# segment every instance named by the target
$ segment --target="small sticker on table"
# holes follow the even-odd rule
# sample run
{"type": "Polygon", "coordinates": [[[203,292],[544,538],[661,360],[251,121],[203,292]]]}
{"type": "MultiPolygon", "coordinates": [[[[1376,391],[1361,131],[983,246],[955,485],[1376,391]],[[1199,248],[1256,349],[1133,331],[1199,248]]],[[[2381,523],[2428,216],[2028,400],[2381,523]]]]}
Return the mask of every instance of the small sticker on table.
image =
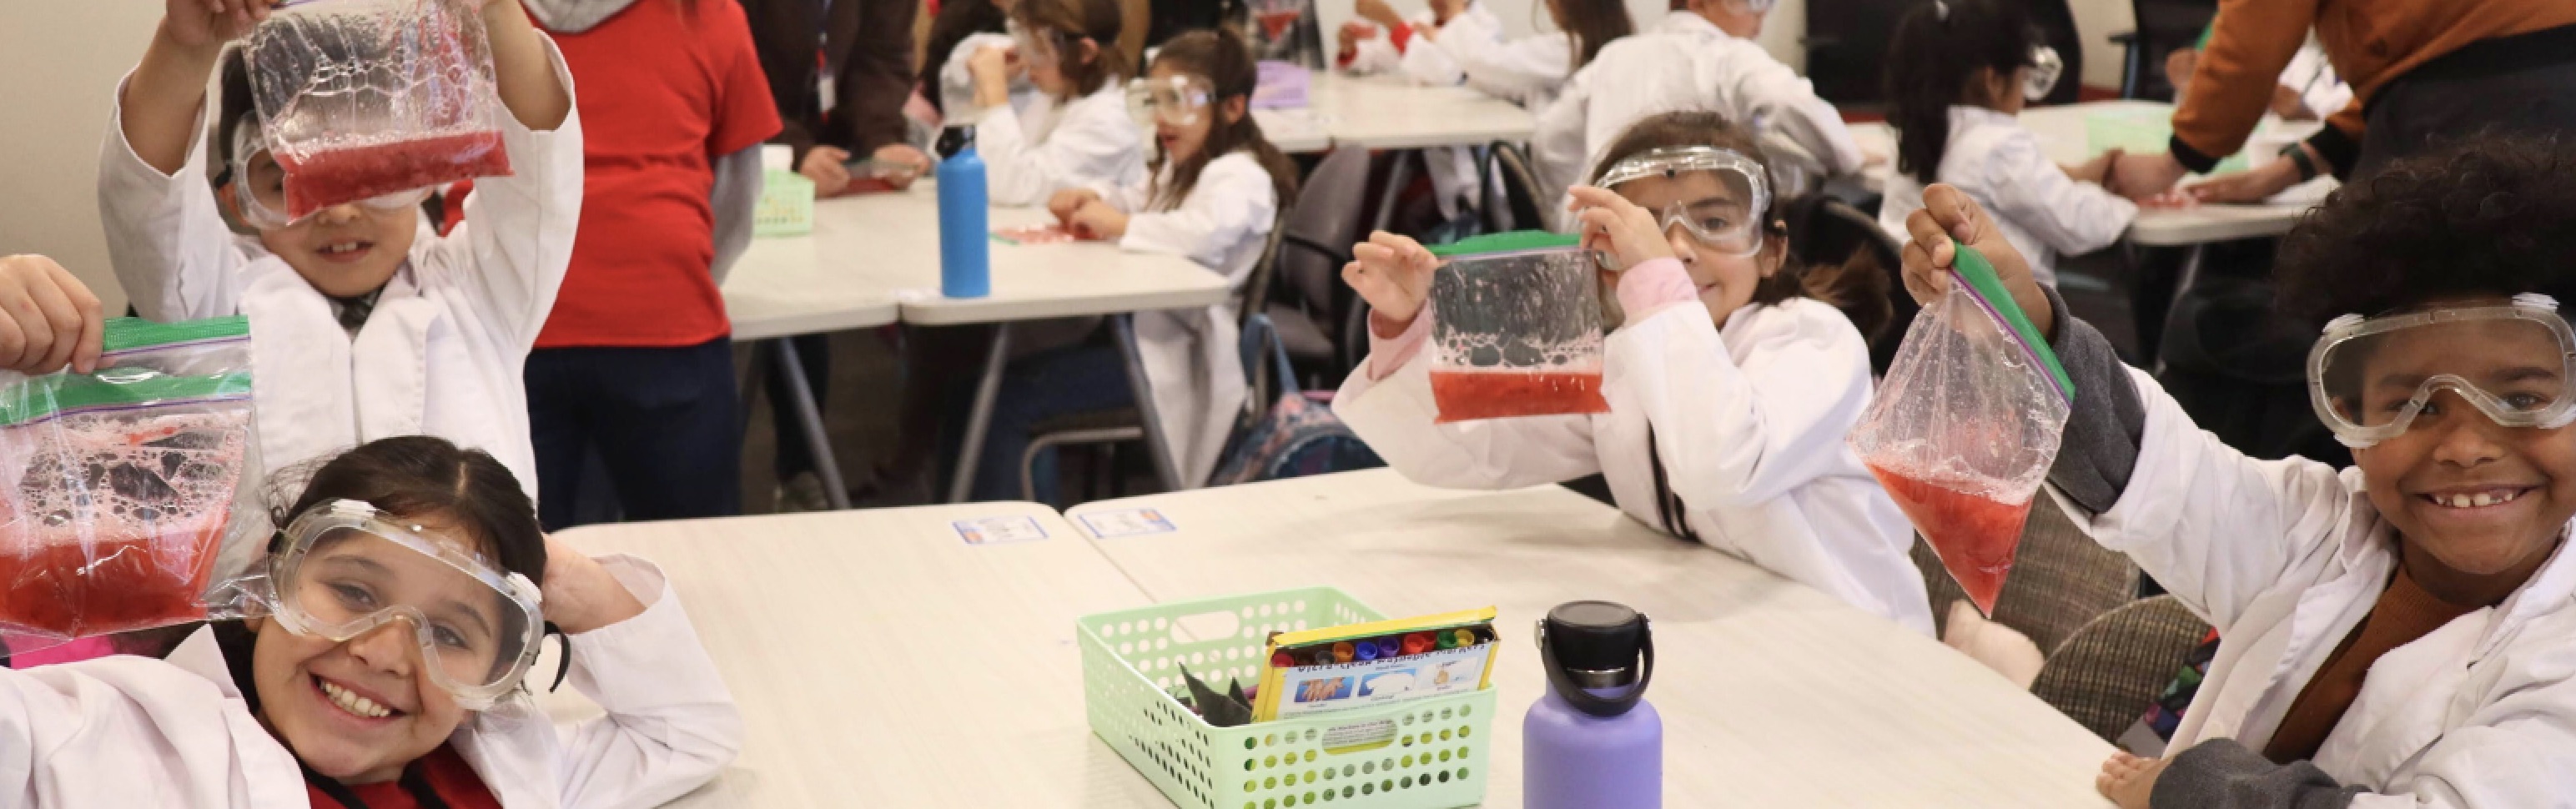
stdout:
{"type": "Polygon", "coordinates": [[[966,543],[972,545],[990,545],[1041,540],[1047,537],[1046,530],[1031,516],[1006,516],[952,521],[953,527],[966,543]]]}
{"type": "Polygon", "coordinates": [[[1135,508],[1082,514],[1078,517],[1094,537],[1102,539],[1173,532],[1177,527],[1156,508],[1135,508]]]}

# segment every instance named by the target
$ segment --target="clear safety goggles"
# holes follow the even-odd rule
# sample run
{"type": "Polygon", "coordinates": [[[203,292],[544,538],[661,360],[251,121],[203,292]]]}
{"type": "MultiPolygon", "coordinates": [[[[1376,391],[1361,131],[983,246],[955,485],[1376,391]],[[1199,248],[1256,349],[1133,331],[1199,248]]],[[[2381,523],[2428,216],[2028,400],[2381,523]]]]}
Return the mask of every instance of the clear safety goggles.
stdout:
{"type": "Polygon", "coordinates": [[[1059,55],[1063,50],[1065,43],[1063,34],[1053,29],[1041,28],[1034,29],[1027,26],[1014,24],[1007,27],[1022,65],[1042,63],[1051,65],[1060,64],[1059,55]]]}
{"type": "Polygon", "coordinates": [[[2064,70],[2063,60],[2053,47],[2042,45],[2033,47],[2023,78],[2023,93],[2025,100],[2035,102],[2044,100],[2056,86],[2064,70]]]}
{"type": "Polygon", "coordinates": [[[1129,112],[1140,126],[1151,127],[1158,122],[1175,126],[1191,126],[1199,121],[1213,102],[1213,88],[1205,81],[1192,76],[1176,75],[1161,79],[1139,78],[1128,83],[1126,95],[1129,112]]]}
{"type": "Polygon", "coordinates": [[[522,574],[498,572],[456,541],[384,515],[363,502],[339,500],[313,508],[286,528],[286,547],[270,558],[271,618],[295,634],[346,643],[396,621],[408,622],[419,653],[418,662],[430,679],[469,709],[485,710],[517,686],[536,657],[544,630],[539,588],[522,574]]]}
{"type": "MultiPolygon", "coordinates": [[[[235,210],[243,224],[261,230],[275,230],[287,228],[311,218],[313,214],[298,218],[289,216],[285,190],[286,172],[261,138],[256,121],[247,118],[234,127],[231,164],[226,178],[220,181],[221,192],[227,189],[235,210]]],[[[361,200],[356,204],[376,210],[391,211],[420,205],[432,190],[424,188],[386,194],[361,200]]]]}
{"type": "Polygon", "coordinates": [[[2446,307],[2370,318],[2347,314],[2330,323],[2309,355],[2308,372],[2313,408],[2343,445],[2362,449],[2404,433],[2415,419],[2428,412],[2438,418],[2451,400],[2435,401],[2435,394],[2446,390],[2500,426],[2558,429],[2576,419],[2576,334],[2558,313],[2557,303],[2545,295],[2523,294],[2504,305],[2446,307]]]}
{"type": "Polygon", "coordinates": [[[1775,8],[1778,0],[1735,0],[1736,4],[1740,6],[1744,11],[1755,14],[1766,14],[1775,8]]]}
{"type": "Polygon", "coordinates": [[[1704,146],[1658,148],[1620,160],[1603,172],[1593,185],[1619,194],[1622,185],[1654,177],[1670,181],[1675,198],[1663,206],[1658,219],[1665,233],[1678,226],[1701,244],[1722,253],[1742,256],[1757,253],[1763,246],[1762,216],[1768,209],[1772,197],[1762,164],[1733,150],[1704,146]]]}

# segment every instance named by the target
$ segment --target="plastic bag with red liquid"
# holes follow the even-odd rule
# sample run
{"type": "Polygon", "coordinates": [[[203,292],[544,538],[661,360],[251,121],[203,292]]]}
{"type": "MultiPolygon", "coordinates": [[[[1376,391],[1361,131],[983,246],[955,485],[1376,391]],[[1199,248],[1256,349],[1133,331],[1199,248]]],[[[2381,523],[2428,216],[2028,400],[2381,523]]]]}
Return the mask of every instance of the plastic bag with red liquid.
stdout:
{"type": "Polygon", "coordinates": [[[301,0],[279,9],[248,35],[243,48],[263,137],[284,172],[288,217],[301,217],[325,207],[469,179],[512,173],[497,117],[501,114],[491,52],[479,12],[482,0],[301,0]]]}
{"type": "Polygon", "coordinates": [[[266,519],[241,477],[253,461],[250,342],[244,317],[169,324],[127,318],[107,322],[100,369],[86,375],[69,371],[34,377],[0,371],[0,639],[9,654],[23,654],[74,640],[239,615],[250,607],[234,587],[264,549],[266,519]]]}
{"type": "Polygon", "coordinates": [[[1434,274],[1428,298],[1433,354],[1429,375],[1439,423],[1509,417],[1607,412],[1609,407],[1601,392],[1604,340],[1597,254],[1578,247],[1577,237],[1534,230],[1477,237],[1430,249],[1446,261],[1434,274]]]}
{"type": "Polygon", "coordinates": [[[1942,299],[1923,309],[1911,325],[1872,404],[1848,440],[1980,610],[1990,616],[2009,571],[2034,498],[2058,452],[2074,391],[2051,349],[2002,286],[1982,256],[1960,244],[1952,283],[1942,299]]]}

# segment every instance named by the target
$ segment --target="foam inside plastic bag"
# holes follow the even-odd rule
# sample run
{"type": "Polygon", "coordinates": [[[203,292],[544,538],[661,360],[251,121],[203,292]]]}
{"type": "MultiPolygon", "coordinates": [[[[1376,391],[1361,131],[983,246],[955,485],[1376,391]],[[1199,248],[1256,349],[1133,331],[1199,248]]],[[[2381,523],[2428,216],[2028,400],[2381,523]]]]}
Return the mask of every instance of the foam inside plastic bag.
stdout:
{"type": "Polygon", "coordinates": [[[267,518],[258,504],[256,486],[242,486],[244,473],[256,463],[251,407],[251,358],[246,319],[237,317],[172,324],[122,318],[107,323],[100,369],[88,374],[65,372],[33,377],[0,371],[0,640],[15,655],[78,639],[240,615],[251,608],[236,587],[265,548],[267,518]]]}
{"type": "Polygon", "coordinates": [[[1870,407],[1847,439],[1980,610],[1991,615],[2013,561],[2034,498],[2058,452],[2071,405],[2072,389],[2050,348],[2003,289],[1982,257],[1962,244],[1950,291],[1914,319],[1870,407]]]}
{"type": "Polygon", "coordinates": [[[1604,342],[1598,259],[1593,251],[1578,248],[1578,237],[1533,231],[1482,236],[1431,249],[1446,261],[1433,275],[1429,298],[1433,355],[1429,374],[1439,423],[1506,417],[1598,413],[1610,409],[1601,392],[1604,342]]]}
{"type": "Polygon", "coordinates": [[[264,138],[284,172],[288,216],[300,217],[325,207],[473,178],[512,173],[497,118],[497,87],[488,39],[479,14],[480,0],[303,0],[280,9],[250,33],[243,47],[264,138]]]}

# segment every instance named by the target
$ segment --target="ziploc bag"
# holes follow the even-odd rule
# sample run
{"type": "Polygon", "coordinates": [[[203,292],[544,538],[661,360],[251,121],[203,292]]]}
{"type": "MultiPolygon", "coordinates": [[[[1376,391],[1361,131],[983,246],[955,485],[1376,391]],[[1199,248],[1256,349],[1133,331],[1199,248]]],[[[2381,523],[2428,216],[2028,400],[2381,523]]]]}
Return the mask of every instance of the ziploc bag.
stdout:
{"type": "Polygon", "coordinates": [[[1959,244],[1949,292],[1919,314],[1910,327],[1872,404],[1847,440],[1941,559],[1943,565],[1982,611],[1990,616],[2010,568],[2034,498],[2059,450],[2074,390],[2050,347],[2005,290],[1984,258],[1971,248],[1959,244]]]}
{"type": "Polygon", "coordinates": [[[1439,423],[1521,416],[1598,413],[1610,409],[1601,392],[1604,338],[1597,253],[1579,247],[1579,237],[1538,231],[1522,231],[1477,237],[1429,249],[1445,261],[1434,274],[1429,293],[1433,354],[1429,375],[1439,423]]]}
{"type": "Polygon", "coordinates": [[[301,217],[321,208],[473,178],[512,173],[497,119],[498,100],[492,57],[477,0],[303,0],[281,8],[249,34],[243,47],[263,138],[286,175],[287,216],[301,217]]]}
{"type": "Polygon", "coordinates": [[[63,372],[33,377],[0,371],[0,639],[16,654],[76,639],[231,616],[247,606],[231,593],[239,574],[264,551],[266,518],[255,501],[257,486],[240,485],[253,453],[251,353],[246,318],[236,317],[168,324],[127,317],[106,322],[100,368],[90,374],[63,372]]]}

